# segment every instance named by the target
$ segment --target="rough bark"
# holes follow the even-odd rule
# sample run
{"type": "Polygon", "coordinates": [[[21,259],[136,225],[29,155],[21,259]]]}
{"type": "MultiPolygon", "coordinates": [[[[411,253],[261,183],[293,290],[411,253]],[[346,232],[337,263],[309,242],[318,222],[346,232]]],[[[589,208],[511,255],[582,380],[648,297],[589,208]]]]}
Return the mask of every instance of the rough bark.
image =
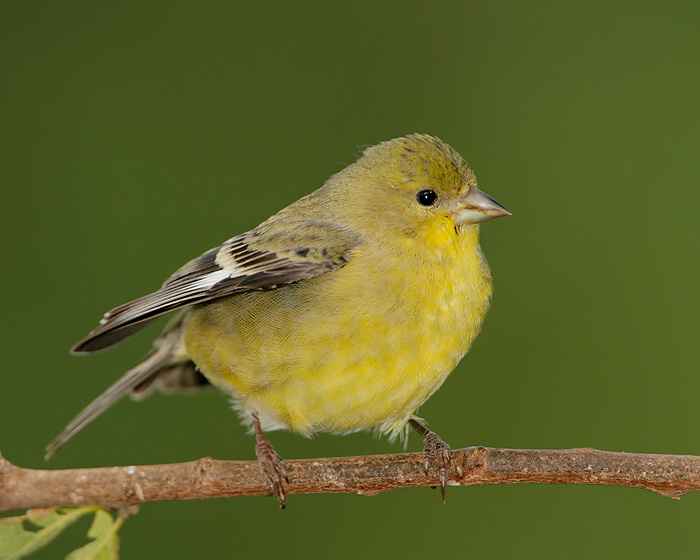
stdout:
{"type": "MultiPolygon", "coordinates": [[[[262,495],[270,495],[256,461],[222,461],[206,458],[186,463],[59,470],[40,470],[19,468],[0,456],[0,511],[54,506],[93,505],[121,508],[152,501],[262,495]]],[[[620,453],[581,448],[564,450],[526,450],[475,447],[451,451],[452,469],[447,483],[451,486],[524,483],[587,484],[644,488],[675,499],[686,493],[700,488],[700,457],[696,456],[620,453]]],[[[289,483],[285,485],[287,494],[348,493],[371,495],[398,488],[439,485],[438,476],[435,472],[424,473],[421,453],[298,460],[286,461],[289,483]]]]}

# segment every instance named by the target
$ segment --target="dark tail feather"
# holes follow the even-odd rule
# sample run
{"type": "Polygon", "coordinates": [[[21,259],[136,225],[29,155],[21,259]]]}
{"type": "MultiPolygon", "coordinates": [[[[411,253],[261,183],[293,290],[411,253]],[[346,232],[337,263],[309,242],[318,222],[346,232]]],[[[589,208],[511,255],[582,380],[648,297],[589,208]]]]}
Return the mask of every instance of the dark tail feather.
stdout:
{"type": "Polygon", "coordinates": [[[201,389],[211,387],[211,385],[207,378],[197,370],[194,362],[188,361],[164,368],[156,375],[149,378],[139,385],[133,388],[131,392],[132,399],[139,401],[144,399],[156,389],[165,394],[188,392],[196,392],[201,389]]]}
{"type": "Polygon", "coordinates": [[[184,312],[174,318],[154,344],[154,349],[140,362],[81,411],[53,441],[47,446],[45,459],[49,459],[69,440],[84,427],[127,394],[132,393],[137,398],[146,396],[152,388],[159,385],[167,389],[173,389],[173,382],[165,383],[169,379],[175,382],[179,379],[184,388],[191,388],[197,385],[204,385],[206,381],[201,374],[197,373],[192,362],[176,362],[176,354],[181,341],[184,312]],[[163,375],[163,382],[157,379],[163,375]]]}

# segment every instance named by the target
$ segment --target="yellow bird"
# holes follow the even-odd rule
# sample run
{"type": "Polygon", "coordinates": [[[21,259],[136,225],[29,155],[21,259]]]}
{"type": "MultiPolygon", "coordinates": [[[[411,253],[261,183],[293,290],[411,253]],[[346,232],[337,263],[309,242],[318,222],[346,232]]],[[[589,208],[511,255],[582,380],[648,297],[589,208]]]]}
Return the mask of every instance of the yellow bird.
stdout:
{"type": "Polygon", "coordinates": [[[47,457],[121,397],[129,393],[138,398],[156,386],[167,391],[214,384],[232,397],[234,407],[256,435],[256,454],[267,483],[284,506],[285,465],[262,433],[267,430],[286,429],[308,436],[318,431],[346,433],[373,428],[394,438],[413,426],[424,438],[425,467],[438,469],[443,495],[449,468],[449,447],[415,417],[419,407],[437,390],[467,351],[480,330],[493,290],[488,266],[479,246],[479,222],[510,213],[478,189],[475,176],[459,154],[436,137],[414,134],[367,148],[358,161],[331,177],[321,188],[290,205],[252,230],[232,238],[179,268],[157,291],[107,312],[97,328],[71,350],[78,354],[99,351],[122,341],[162,314],[180,310],[156,340],[152,352],[83,410],[47,448],[47,457]]]}

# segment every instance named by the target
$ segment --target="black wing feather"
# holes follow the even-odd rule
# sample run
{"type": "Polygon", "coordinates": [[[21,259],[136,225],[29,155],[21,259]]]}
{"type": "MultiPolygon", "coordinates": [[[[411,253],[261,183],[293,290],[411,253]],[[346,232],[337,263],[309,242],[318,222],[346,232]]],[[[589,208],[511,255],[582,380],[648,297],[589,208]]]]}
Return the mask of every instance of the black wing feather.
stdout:
{"type": "Polygon", "coordinates": [[[270,289],[297,281],[314,277],[342,267],[346,264],[349,250],[358,242],[357,236],[346,230],[325,224],[311,221],[307,224],[296,224],[293,235],[285,238],[284,230],[275,232],[274,248],[262,247],[260,234],[255,230],[231,239],[219,247],[210,250],[185,265],[171,276],[159,290],[115,308],[105,314],[99,326],[73,347],[72,353],[88,353],[105,349],[127,338],[161,315],[189,306],[255,289],[270,289]],[[298,243],[301,236],[299,230],[305,227],[314,232],[326,226],[329,234],[324,245],[298,243]]]}

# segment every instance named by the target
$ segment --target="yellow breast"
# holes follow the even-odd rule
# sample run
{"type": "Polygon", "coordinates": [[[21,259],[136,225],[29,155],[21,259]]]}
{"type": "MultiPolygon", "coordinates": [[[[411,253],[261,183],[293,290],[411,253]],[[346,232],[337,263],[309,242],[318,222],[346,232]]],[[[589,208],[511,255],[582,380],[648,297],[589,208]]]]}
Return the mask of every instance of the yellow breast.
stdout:
{"type": "Polygon", "coordinates": [[[381,244],[367,245],[354,252],[345,267],[312,279],[266,291],[256,291],[225,298],[193,309],[187,320],[185,334],[186,351],[211,382],[233,395],[236,407],[243,413],[258,412],[264,429],[286,428],[308,435],[316,431],[348,432],[375,427],[387,434],[398,435],[412,414],[441,384],[468,349],[479,330],[488,307],[491,290],[490,272],[478,246],[478,226],[470,226],[456,233],[453,223],[441,222],[419,238],[401,238],[391,245],[381,244]]]}

